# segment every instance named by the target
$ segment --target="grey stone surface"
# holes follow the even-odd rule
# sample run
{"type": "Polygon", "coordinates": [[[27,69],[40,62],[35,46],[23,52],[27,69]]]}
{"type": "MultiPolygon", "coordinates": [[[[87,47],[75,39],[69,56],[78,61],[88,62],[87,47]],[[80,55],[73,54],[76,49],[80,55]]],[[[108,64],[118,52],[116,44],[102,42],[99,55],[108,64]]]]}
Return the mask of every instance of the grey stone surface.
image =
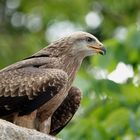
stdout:
{"type": "Polygon", "coordinates": [[[0,140],[58,140],[57,138],[50,136],[47,135],[39,132],[35,130],[31,129],[29,129],[17,126],[11,123],[4,120],[0,119],[0,140]]]}

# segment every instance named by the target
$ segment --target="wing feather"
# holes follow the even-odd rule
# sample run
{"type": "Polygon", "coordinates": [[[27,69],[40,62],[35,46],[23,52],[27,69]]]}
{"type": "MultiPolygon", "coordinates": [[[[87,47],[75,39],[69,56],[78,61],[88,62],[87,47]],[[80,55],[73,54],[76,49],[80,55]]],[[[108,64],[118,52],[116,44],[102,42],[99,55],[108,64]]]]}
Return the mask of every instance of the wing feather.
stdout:
{"type": "Polygon", "coordinates": [[[52,98],[51,93],[54,92],[54,95],[58,93],[61,88],[67,83],[67,75],[64,71],[57,69],[42,69],[31,67],[25,67],[27,68],[23,68],[9,71],[4,71],[0,72],[0,116],[2,116],[4,111],[1,110],[3,110],[5,105],[9,108],[14,111],[17,110],[24,110],[25,114],[30,112],[41,106],[43,104],[52,98]]]}
{"type": "Polygon", "coordinates": [[[71,87],[71,88],[68,93],[67,97],[65,99],[62,103],[54,113],[52,117],[51,124],[50,135],[55,135],[59,133],[69,122],[72,118],[76,112],[79,106],[80,106],[81,96],[81,92],[79,88],[75,87],[71,87]]]}

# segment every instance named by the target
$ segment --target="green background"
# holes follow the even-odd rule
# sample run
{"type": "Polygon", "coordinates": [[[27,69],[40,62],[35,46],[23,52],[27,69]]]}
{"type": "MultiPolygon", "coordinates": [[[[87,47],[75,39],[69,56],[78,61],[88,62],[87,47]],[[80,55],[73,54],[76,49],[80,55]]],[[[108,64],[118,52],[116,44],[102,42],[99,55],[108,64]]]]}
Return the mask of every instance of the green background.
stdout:
{"type": "MultiPolygon", "coordinates": [[[[58,136],[59,137],[65,140],[140,140],[140,86],[139,88],[140,82],[140,0],[61,0],[0,0],[0,67],[1,69],[6,66],[22,59],[34,53],[49,44],[53,40],[61,36],[60,31],[63,35],[66,32],[80,30],[86,31],[93,34],[104,44],[107,49],[107,53],[106,56],[102,56],[98,55],[91,57],[85,59],[78,74],[74,84],[81,88],[83,92],[83,98],[79,109],[75,116],[69,124],[58,136]],[[116,82],[108,79],[108,75],[114,71],[118,64],[122,64],[130,68],[131,68],[133,74],[128,78],[121,82],[116,82]]],[[[126,73],[124,69],[117,77],[123,77],[126,73]]]]}

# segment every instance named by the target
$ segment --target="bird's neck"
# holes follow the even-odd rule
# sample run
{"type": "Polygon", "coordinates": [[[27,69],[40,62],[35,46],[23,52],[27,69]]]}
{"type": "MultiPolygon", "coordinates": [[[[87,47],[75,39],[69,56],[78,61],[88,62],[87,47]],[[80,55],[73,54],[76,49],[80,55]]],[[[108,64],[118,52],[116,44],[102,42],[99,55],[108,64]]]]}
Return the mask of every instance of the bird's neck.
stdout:
{"type": "Polygon", "coordinates": [[[77,72],[79,69],[82,62],[83,58],[74,57],[70,56],[65,56],[64,59],[62,57],[61,62],[62,62],[64,66],[63,69],[68,75],[69,85],[70,83],[69,87],[71,85],[75,77],[77,72]]]}

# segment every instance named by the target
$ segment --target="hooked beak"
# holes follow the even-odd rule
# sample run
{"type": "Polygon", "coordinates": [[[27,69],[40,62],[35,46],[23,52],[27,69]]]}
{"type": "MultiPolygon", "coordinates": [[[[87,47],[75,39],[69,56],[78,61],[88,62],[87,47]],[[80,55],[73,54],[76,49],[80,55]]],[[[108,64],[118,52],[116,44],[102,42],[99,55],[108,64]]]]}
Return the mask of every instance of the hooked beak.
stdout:
{"type": "Polygon", "coordinates": [[[93,43],[95,44],[88,46],[91,48],[95,50],[95,52],[100,53],[98,54],[105,55],[106,53],[106,49],[104,48],[102,43],[98,42],[97,43],[93,43]]]}

